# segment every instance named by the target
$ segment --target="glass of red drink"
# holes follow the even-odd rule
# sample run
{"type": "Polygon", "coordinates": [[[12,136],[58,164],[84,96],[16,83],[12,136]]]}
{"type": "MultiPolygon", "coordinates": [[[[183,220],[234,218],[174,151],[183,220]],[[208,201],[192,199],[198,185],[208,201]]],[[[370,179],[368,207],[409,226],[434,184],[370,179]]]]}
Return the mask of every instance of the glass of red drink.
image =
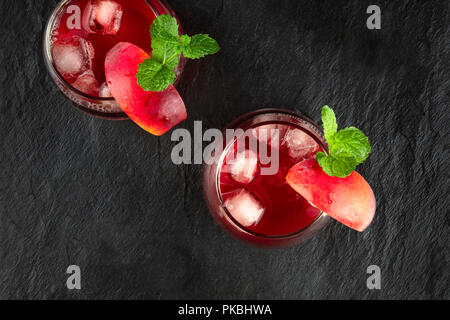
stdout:
{"type": "MultiPolygon", "coordinates": [[[[173,11],[164,0],[63,0],[57,6],[53,12],[47,24],[44,37],[44,57],[47,68],[52,78],[59,88],[74,104],[78,108],[91,115],[110,120],[123,120],[128,118],[110,94],[105,79],[104,60],[109,50],[120,42],[129,42],[140,47],[151,55],[151,45],[150,28],[154,19],[160,15],[167,14],[176,17],[173,11]]],[[[180,63],[176,71],[179,80],[184,67],[184,57],[180,63]]]]}
{"type": "Polygon", "coordinates": [[[242,116],[226,127],[222,133],[225,137],[227,129],[241,129],[241,135],[223,143],[223,153],[214,155],[214,160],[204,166],[203,179],[204,194],[208,207],[219,224],[234,237],[253,245],[265,247],[283,247],[299,243],[309,238],[321,229],[329,220],[328,216],[313,206],[288,185],[285,178],[290,168],[300,161],[313,157],[319,151],[327,151],[326,143],[319,127],[308,118],[290,111],[277,109],[262,109],[242,116]],[[271,154],[277,152],[278,170],[271,174],[262,174],[264,166],[260,160],[260,154],[251,151],[249,141],[242,143],[246,136],[256,137],[259,143],[266,144],[271,154]],[[237,159],[234,163],[228,159],[237,159]]]}

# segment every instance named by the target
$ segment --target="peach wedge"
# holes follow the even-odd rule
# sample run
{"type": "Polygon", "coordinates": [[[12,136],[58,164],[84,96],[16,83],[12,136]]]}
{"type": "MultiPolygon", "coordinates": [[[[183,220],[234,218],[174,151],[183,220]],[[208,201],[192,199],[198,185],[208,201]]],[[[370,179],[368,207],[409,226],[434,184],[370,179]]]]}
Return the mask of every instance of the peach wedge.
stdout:
{"type": "Polygon", "coordinates": [[[113,47],[108,53],[105,60],[105,72],[107,84],[110,90],[112,95],[127,115],[136,123],[145,130],[157,136],[162,135],[179,123],[187,118],[185,104],[175,88],[171,85],[164,92],[158,92],[144,91],[137,83],[136,75],[139,65],[145,60],[149,58],[148,54],[140,48],[130,43],[122,42],[113,47]]]}
{"type": "Polygon", "coordinates": [[[369,226],[373,219],[376,207],[376,202],[374,194],[371,188],[364,178],[355,171],[345,178],[331,177],[324,172],[315,159],[310,159],[300,162],[291,168],[286,178],[289,185],[313,205],[334,219],[355,230],[362,232],[369,226]]]}

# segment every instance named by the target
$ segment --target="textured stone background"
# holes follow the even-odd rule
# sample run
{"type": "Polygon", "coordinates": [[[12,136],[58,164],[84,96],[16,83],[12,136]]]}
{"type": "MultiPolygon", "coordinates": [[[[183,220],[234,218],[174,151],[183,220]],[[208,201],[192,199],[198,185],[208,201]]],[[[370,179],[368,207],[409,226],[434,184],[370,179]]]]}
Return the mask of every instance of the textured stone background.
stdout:
{"type": "Polygon", "coordinates": [[[367,233],[359,234],[333,221],[315,238],[297,247],[273,251],[251,248],[232,239],[213,221],[202,199],[200,166],[174,166],[169,159],[173,143],[168,135],[156,139],[130,122],[110,122],[91,118],[72,107],[53,84],[44,67],[41,50],[43,28],[56,0],[1,0],[0,5],[0,90],[0,298],[148,298],[153,299],[252,298],[299,299],[338,298],[369,299],[432,298],[449,299],[449,198],[450,10],[448,1],[375,1],[383,10],[381,31],[369,31],[365,26],[369,1],[191,0],[169,0],[188,33],[209,32],[221,43],[223,50],[217,55],[188,65],[179,88],[189,110],[189,119],[180,126],[193,130],[193,120],[202,120],[206,127],[222,127],[240,114],[266,106],[292,109],[308,115],[318,122],[322,104],[335,107],[341,126],[356,125],[369,135],[373,144],[373,155],[359,170],[373,187],[378,201],[377,216],[367,233]],[[69,264],[81,265],[83,291],[70,293],[65,287],[65,270],[69,264]],[[382,291],[366,290],[366,267],[373,264],[382,267],[382,291]]]}

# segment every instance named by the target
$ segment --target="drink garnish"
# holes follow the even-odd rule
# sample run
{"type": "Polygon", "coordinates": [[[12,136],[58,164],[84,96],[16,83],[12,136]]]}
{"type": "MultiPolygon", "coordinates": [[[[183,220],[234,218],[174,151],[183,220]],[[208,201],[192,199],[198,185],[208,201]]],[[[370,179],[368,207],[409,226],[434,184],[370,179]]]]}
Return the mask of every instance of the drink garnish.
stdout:
{"type": "Polygon", "coordinates": [[[175,70],[178,65],[180,55],[190,59],[200,59],[207,55],[214,54],[220,50],[220,47],[216,41],[207,34],[198,34],[193,36],[183,35],[179,36],[179,26],[177,20],[173,17],[169,15],[161,15],[154,20],[151,27],[151,36],[152,54],[150,59],[146,59],[140,66],[136,75],[138,85],[146,91],[155,91],[160,92],[166,90],[169,86],[175,82],[176,78],[175,70]]]}
{"type": "Polygon", "coordinates": [[[326,174],[315,160],[311,158],[298,163],[290,169],[286,179],[289,185],[312,205],[319,209],[334,219],[355,230],[362,232],[370,225],[374,217],[376,206],[376,200],[373,192],[370,186],[364,178],[355,171],[345,178],[333,177],[326,174]]]}
{"type": "Polygon", "coordinates": [[[371,152],[371,147],[368,139],[358,128],[350,127],[338,131],[335,114],[330,107],[324,106],[322,110],[322,118],[325,138],[329,146],[329,151],[328,155],[323,152],[318,152],[315,158],[306,159],[298,163],[290,169],[286,179],[288,183],[294,190],[305,198],[309,203],[336,220],[353,229],[362,232],[372,223],[376,208],[376,199],[370,186],[362,176],[355,171],[357,165],[365,161],[371,152]]]}
{"type": "Polygon", "coordinates": [[[105,75],[111,94],[122,109],[132,120],[145,130],[154,135],[160,136],[168,131],[177,124],[186,119],[187,115],[184,103],[174,86],[170,85],[164,92],[145,91],[137,84],[135,76],[139,65],[150,56],[142,49],[130,43],[122,42],[112,48],[108,53],[105,60],[105,75]]]}
{"type": "Polygon", "coordinates": [[[371,151],[371,146],[368,138],[362,131],[354,127],[350,127],[337,131],[338,127],[334,111],[328,106],[324,106],[322,110],[322,119],[324,130],[324,135],[329,147],[329,152],[327,156],[324,152],[318,152],[316,156],[317,161],[325,173],[330,176],[334,176],[344,178],[350,175],[356,168],[356,166],[364,162],[368,157],[371,151]]]}

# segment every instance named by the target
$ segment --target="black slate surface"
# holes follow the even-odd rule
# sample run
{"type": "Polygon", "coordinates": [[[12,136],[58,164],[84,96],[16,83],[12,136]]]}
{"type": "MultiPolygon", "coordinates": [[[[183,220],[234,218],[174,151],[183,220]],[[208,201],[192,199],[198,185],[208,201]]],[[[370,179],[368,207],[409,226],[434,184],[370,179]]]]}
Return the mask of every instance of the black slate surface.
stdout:
{"type": "Polygon", "coordinates": [[[169,159],[173,144],[169,134],[158,139],[141,130],[131,122],[111,122],[92,118],[74,109],[50,80],[42,60],[41,43],[44,26],[57,0],[1,0],[0,5],[0,145],[0,298],[52,298],[245,299],[329,299],[334,298],[373,299],[449,299],[449,198],[450,10],[448,1],[370,1],[170,0],[187,33],[207,32],[213,35],[223,46],[221,53],[198,62],[189,62],[179,87],[189,111],[189,119],[180,126],[193,130],[193,120],[202,120],[205,127],[221,128],[240,114],[263,107],[286,108],[307,114],[318,122],[322,105],[329,104],[336,110],[341,126],[356,125],[369,135],[373,144],[373,155],[359,169],[374,189],[378,202],[377,214],[372,226],[362,235],[332,221],[319,235],[301,245],[286,249],[269,251],[249,247],[232,239],[214,222],[202,198],[200,166],[174,166],[169,159]],[[82,268],[82,291],[67,291],[65,269],[73,263],[82,268]],[[382,30],[371,31],[366,28],[366,7],[375,3],[382,8],[382,30]],[[366,268],[374,263],[382,269],[382,290],[372,292],[366,288],[366,268]]]}

